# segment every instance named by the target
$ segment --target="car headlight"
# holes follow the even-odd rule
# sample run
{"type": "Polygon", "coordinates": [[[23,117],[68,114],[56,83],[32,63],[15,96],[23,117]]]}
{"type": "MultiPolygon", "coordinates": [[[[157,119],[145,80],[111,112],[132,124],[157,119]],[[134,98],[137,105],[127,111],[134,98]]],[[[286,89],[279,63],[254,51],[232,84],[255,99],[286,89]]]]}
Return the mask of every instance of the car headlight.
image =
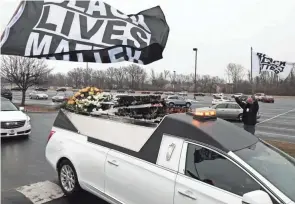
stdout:
{"type": "Polygon", "coordinates": [[[30,125],[30,120],[31,120],[29,116],[27,116],[27,124],[30,125]]]}

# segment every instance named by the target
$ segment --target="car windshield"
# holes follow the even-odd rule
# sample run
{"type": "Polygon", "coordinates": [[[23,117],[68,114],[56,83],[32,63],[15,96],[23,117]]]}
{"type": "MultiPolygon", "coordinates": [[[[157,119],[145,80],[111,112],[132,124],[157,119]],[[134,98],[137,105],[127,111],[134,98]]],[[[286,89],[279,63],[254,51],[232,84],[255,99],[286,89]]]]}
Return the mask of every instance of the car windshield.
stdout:
{"type": "Polygon", "coordinates": [[[14,104],[9,101],[3,100],[1,100],[1,111],[18,111],[18,109],[14,104]]]}
{"type": "Polygon", "coordinates": [[[236,156],[237,155],[249,165],[262,175],[265,178],[292,200],[295,201],[295,159],[280,151],[265,143],[259,141],[251,147],[240,150],[235,152],[236,156]]]}

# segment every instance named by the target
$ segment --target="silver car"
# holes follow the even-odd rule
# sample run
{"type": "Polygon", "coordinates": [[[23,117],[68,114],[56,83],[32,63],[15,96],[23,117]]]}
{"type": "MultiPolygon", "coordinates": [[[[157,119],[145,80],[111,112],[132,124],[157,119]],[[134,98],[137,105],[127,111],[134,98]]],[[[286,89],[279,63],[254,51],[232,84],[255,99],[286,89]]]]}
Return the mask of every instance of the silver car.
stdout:
{"type": "Polygon", "coordinates": [[[169,106],[171,107],[178,106],[184,106],[189,107],[191,106],[191,102],[187,100],[183,97],[175,95],[171,96],[169,96],[165,99],[165,103],[169,106]]]}
{"type": "Polygon", "coordinates": [[[47,94],[43,92],[34,91],[30,93],[29,96],[30,99],[38,99],[36,100],[40,99],[44,99],[47,100],[48,99],[48,95],[47,94]]]}
{"type": "MultiPolygon", "coordinates": [[[[217,110],[216,111],[217,117],[224,119],[231,120],[237,120],[242,121],[242,119],[243,109],[235,102],[229,102],[225,103],[221,103],[213,106],[211,107],[217,110]]],[[[259,111],[257,114],[257,119],[259,119],[261,117],[259,111]]]]}

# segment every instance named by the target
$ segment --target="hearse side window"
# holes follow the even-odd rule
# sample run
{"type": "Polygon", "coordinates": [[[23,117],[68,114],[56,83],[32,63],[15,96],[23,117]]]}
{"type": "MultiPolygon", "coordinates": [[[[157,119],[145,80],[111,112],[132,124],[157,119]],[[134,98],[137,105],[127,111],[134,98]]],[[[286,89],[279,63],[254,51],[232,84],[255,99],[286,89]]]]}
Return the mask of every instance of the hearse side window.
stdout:
{"type": "Polygon", "coordinates": [[[246,193],[256,190],[261,190],[260,185],[242,170],[233,163],[222,156],[206,148],[191,144],[188,144],[187,156],[186,157],[185,175],[186,175],[195,179],[222,189],[240,196],[242,196],[246,193]]]}

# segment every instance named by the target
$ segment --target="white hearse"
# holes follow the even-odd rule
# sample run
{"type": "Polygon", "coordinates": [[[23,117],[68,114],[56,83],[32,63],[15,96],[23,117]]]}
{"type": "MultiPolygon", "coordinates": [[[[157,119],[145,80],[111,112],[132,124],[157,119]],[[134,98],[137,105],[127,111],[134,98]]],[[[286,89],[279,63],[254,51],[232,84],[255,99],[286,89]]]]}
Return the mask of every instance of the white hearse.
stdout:
{"type": "Polygon", "coordinates": [[[113,204],[280,204],[294,204],[295,198],[295,161],[292,157],[234,125],[216,117],[215,109],[198,109],[194,112],[186,113],[172,114],[165,116],[159,124],[144,121],[123,119],[118,116],[91,116],[81,115],[61,109],[55,121],[46,146],[46,158],[58,174],[60,185],[65,195],[70,196],[83,189],[113,204]]]}

